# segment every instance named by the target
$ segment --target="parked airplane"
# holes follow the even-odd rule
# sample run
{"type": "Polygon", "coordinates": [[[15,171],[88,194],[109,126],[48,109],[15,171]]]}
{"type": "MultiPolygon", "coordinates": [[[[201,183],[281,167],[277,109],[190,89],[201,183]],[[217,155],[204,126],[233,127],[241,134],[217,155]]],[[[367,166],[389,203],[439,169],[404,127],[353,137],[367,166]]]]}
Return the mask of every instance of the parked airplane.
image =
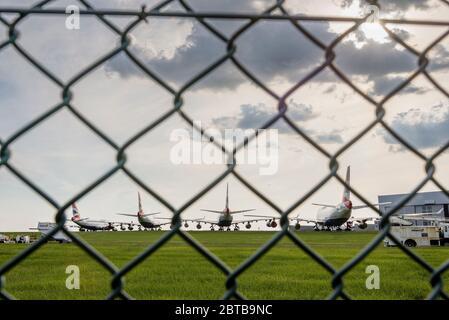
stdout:
{"type": "Polygon", "coordinates": [[[115,222],[103,220],[95,220],[88,218],[81,218],[78,208],[74,202],[72,205],[72,212],[73,216],[71,221],[78,225],[81,231],[88,231],[86,230],[97,231],[101,230],[106,231],[117,231],[117,226],[119,225],[128,224],[129,226],[128,230],[132,230],[133,223],[115,222]]]}
{"type": "Polygon", "coordinates": [[[84,231],[88,230],[95,231],[102,230],[107,231],[112,230],[116,231],[116,225],[119,223],[115,222],[110,222],[103,220],[95,220],[88,218],[81,218],[79,211],[76,205],[76,203],[72,203],[72,211],[73,217],[72,215],[71,221],[78,225],[80,229],[80,231],[84,231]]]}
{"type": "MultiPolygon", "coordinates": [[[[148,217],[159,214],[161,213],[159,212],[144,214],[141,198],[139,191],[138,194],[138,211],[136,214],[118,213],[118,215],[133,217],[137,217],[139,223],[138,227],[140,228],[142,227],[148,229],[159,229],[164,225],[171,224],[171,222],[159,222],[148,217]]],[[[128,224],[128,229],[132,230],[132,228],[134,224],[130,223],[132,224],[128,224]]],[[[121,224],[121,229],[125,231],[125,223],[121,224]]],[[[158,219],[170,220],[173,218],[164,218],[160,217],[158,219]]]]}
{"type": "Polygon", "coordinates": [[[437,224],[440,223],[448,222],[447,218],[442,218],[443,208],[437,212],[425,213],[400,214],[396,214],[392,215],[389,219],[391,225],[396,226],[408,226],[413,225],[413,221],[425,221],[437,224]]]}
{"type": "MultiPolygon", "coordinates": [[[[353,223],[356,222],[359,228],[363,229],[367,228],[367,221],[374,220],[378,217],[370,217],[358,218],[351,217],[352,211],[368,207],[367,205],[353,206],[352,202],[350,199],[350,190],[345,187],[343,195],[342,202],[336,205],[321,204],[313,203],[313,205],[322,207],[318,211],[315,219],[303,219],[298,216],[295,218],[290,218],[291,221],[296,221],[295,229],[299,230],[301,226],[299,222],[315,223],[315,231],[326,230],[331,230],[335,229],[340,230],[342,225],[346,224],[346,230],[350,231],[353,227],[353,223]]],[[[280,217],[268,216],[246,215],[244,216],[264,217],[272,220],[267,225],[279,218],[280,217]]],[[[350,167],[348,166],[346,174],[346,184],[350,185],[350,167]]],[[[381,205],[379,204],[374,204],[374,206],[381,205]]],[[[387,204],[386,202],[381,204],[387,204]]]]}
{"type": "MultiPolygon", "coordinates": [[[[244,224],[247,229],[251,229],[251,222],[254,222],[264,220],[264,219],[237,220],[236,221],[232,215],[247,212],[253,211],[256,209],[249,209],[243,210],[231,211],[229,207],[229,184],[227,184],[226,190],[226,194],[225,207],[222,211],[219,210],[201,209],[201,211],[214,213],[219,215],[217,220],[213,220],[199,219],[195,221],[207,223],[211,225],[211,231],[215,230],[213,226],[218,226],[218,231],[223,231],[226,226],[227,230],[228,231],[232,230],[230,228],[233,224],[235,232],[239,230],[238,224],[244,224]]],[[[198,222],[197,228],[200,229],[201,226],[198,222]]]]}

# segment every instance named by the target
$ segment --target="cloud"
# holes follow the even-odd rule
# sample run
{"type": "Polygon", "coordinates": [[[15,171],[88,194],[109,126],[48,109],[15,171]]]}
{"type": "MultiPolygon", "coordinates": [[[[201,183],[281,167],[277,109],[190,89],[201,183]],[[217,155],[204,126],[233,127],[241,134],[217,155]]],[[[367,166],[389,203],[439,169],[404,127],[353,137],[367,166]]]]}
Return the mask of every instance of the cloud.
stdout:
{"type": "MultiPolygon", "coordinates": [[[[389,11],[404,11],[409,10],[414,8],[423,10],[431,8],[431,0],[379,0],[379,4],[382,10],[389,11]]],[[[355,3],[355,0],[341,0],[341,7],[348,7],[355,3]]],[[[366,0],[359,1],[359,6],[362,8],[370,4],[370,2],[366,0]]]]}
{"type": "MultiPolygon", "coordinates": [[[[247,68],[263,81],[269,82],[278,77],[297,82],[309,70],[320,63],[324,58],[324,53],[289,24],[284,22],[260,22],[245,33],[236,41],[237,51],[235,55],[243,64],[247,68]]],[[[171,58],[160,54],[154,55],[148,53],[143,46],[136,43],[131,50],[143,63],[158,74],[164,79],[179,86],[183,84],[221,57],[226,54],[226,44],[216,38],[207,30],[196,22],[193,22],[192,31],[182,46],[178,47],[171,58]]],[[[227,63],[211,73],[195,88],[222,89],[233,90],[248,79],[231,63],[227,63]]],[[[129,68],[125,56],[121,55],[112,59],[105,64],[107,72],[116,72],[123,77],[128,77],[133,75],[142,76],[142,72],[136,72],[136,68],[129,68]]],[[[329,32],[327,24],[316,24],[310,29],[321,39],[331,39],[336,35],[329,32]]]]}
{"type": "MultiPolygon", "coordinates": [[[[279,80],[295,83],[324,61],[324,53],[288,23],[283,22],[260,22],[243,34],[236,42],[237,50],[235,55],[248,70],[264,83],[269,85],[279,80]]],[[[347,40],[336,46],[336,64],[350,77],[363,76],[374,87],[371,93],[380,95],[392,90],[405,74],[411,74],[417,67],[417,57],[405,50],[401,49],[390,39],[383,43],[368,39],[360,30],[355,33],[357,41],[347,40]]],[[[149,52],[144,46],[136,42],[131,50],[142,62],[163,79],[177,86],[181,86],[208,67],[226,53],[226,44],[217,39],[207,30],[196,22],[192,22],[191,31],[182,45],[176,48],[171,56],[164,55],[163,49],[160,53],[149,52]]],[[[226,62],[203,78],[193,89],[207,89],[215,91],[234,90],[250,80],[230,62],[226,62]]],[[[130,63],[125,55],[118,55],[105,64],[105,71],[116,73],[125,78],[133,76],[143,76],[145,75],[130,63]]],[[[326,43],[339,35],[329,30],[329,25],[324,23],[307,26],[310,32],[326,43]]],[[[448,68],[449,51],[439,46],[431,68],[448,68]]],[[[324,77],[316,77],[314,81],[336,83],[324,77]]],[[[419,88],[409,87],[408,92],[420,93],[419,88]]]]}
{"type": "MultiPolygon", "coordinates": [[[[276,109],[269,109],[266,105],[262,104],[252,105],[250,104],[240,105],[240,114],[236,117],[225,116],[212,119],[213,124],[220,129],[234,128],[245,129],[253,129],[260,128],[263,124],[276,115],[276,109]]],[[[304,123],[319,116],[310,105],[300,104],[293,101],[289,101],[289,107],[287,114],[291,120],[297,123],[304,123]]],[[[340,144],[344,142],[339,130],[333,130],[330,132],[325,132],[301,128],[316,141],[320,143],[329,144],[340,144]]],[[[273,125],[269,128],[277,129],[280,134],[296,134],[288,125],[284,120],[280,119],[273,125]]]]}
{"type": "Polygon", "coordinates": [[[331,132],[327,133],[318,133],[315,131],[309,131],[309,135],[310,134],[314,135],[314,138],[317,142],[327,144],[343,144],[343,139],[341,135],[341,130],[332,130],[331,132]]]}
{"type": "MultiPolygon", "coordinates": [[[[387,76],[379,76],[373,81],[374,85],[372,89],[370,90],[370,94],[374,94],[380,96],[386,95],[390,92],[396,87],[406,80],[406,77],[396,76],[391,77],[387,76]]],[[[401,94],[408,93],[421,94],[427,92],[425,88],[418,87],[410,83],[398,93],[401,94]]]]}
{"type": "Polygon", "coordinates": [[[440,44],[438,44],[432,49],[430,55],[429,53],[430,61],[428,69],[431,71],[436,71],[444,69],[447,69],[449,66],[449,51],[444,45],[440,44]]]}
{"type": "Polygon", "coordinates": [[[336,47],[336,52],[337,56],[336,61],[337,65],[346,73],[355,76],[369,76],[371,80],[375,80],[379,77],[394,73],[400,73],[411,72],[417,68],[417,58],[409,52],[398,50],[392,42],[379,43],[371,39],[366,39],[362,48],[357,49],[353,42],[347,41],[336,47]]]}
{"type": "MultiPolygon", "coordinates": [[[[420,108],[412,108],[405,112],[398,114],[392,122],[391,127],[401,136],[418,148],[431,148],[440,147],[449,141],[449,105],[441,103],[432,107],[428,110],[424,110],[420,108]]],[[[384,131],[379,131],[385,142],[393,146],[400,145],[398,141],[384,131]]],[[[390,150],[403,150],[401,149],[394,148],[390,150]]]]}

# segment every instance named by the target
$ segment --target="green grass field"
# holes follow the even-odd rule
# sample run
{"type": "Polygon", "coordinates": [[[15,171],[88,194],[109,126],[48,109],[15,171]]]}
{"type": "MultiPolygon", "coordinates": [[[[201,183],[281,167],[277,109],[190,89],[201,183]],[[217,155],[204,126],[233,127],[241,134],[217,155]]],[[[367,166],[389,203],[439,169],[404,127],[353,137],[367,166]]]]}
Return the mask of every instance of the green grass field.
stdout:
{"type": "MultiPolygon", "coordinates": [[[[104,299],[110,290],[110,274],[75,245],[49,242],[6,275],[6,289],[18,299],[104,299]],[[66,276],[65,270],[68,265],[78,265],[81,272],[81,290],[68,290],[65,286],[66,276]]],[[[128,274],[125,279],[125,289],[137,299],[218,299],[225,293],[225,276],[179,237],[174,237],[171,241],[128,274]]],[[[330,274],[313,261],[289,240],[285,238],[238,278],[238,288],[248,299],[324,299],[331,291],[330,274]]],[[[380,246],[345,277],[345,290],[353,299],[424,299],[430,290],[429,274],[398,249],[380,246]],[[373,264],[380,268],[380,290],[366,290],[365,282],[368,275],[365,271],[366,267],[373,264]]],[[[273,236],[273,232],[192,232],[189,233],[232,268],[236,267],[244,261],[264,243],[273,236]]],[[[99,232],[79,234],[120,268],[161,236],[163,232],[99,232]]],[[[341,267],[366,245],[373,237],[375,233],[326,233],[305,232],[298,234],[301,238],[335,267],[341,267]]],[[[435,267],[449,259],[449,247],[416,248],[413,250],[435,267]]],[[[13,244],[0,245],[0,265],[21,251],[27,245],[13,244]]],[[[445,275],[445,284],[449,278],[445,275]]]]}

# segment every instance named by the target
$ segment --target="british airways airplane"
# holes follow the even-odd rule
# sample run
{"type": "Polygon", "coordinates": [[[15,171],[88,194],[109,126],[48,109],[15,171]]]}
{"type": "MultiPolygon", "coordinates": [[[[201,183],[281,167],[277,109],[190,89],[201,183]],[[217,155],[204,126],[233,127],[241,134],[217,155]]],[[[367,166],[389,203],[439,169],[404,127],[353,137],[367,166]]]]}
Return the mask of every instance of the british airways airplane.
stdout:
{"type": "Polygon", "coordinates": [[[95,220],[88,218],[81,218],[81,216],[77,207],[76,203],[72,203],[72,216],[71,221],[78,225],[81,231],[89,230],[93,231],[104,230],[102,231],[116,230],[115,226],[118,224],[114,222],[109,222],[105,220],[95,220]]]}
{"type": "MultiPolygon", "coordinates": [[[[318,211],[315,219],[303,219],[298,216],[295,218],[290,218],[291,221],[296,221],[295,229],[299,230],[301,226],[299,222],[315,223],[314,231],[329,230],[341,230],[342,225],[346,224],[345,230],[352,230],[354,221],[361,230],[367,228],[367,221],[374,220],[379,217],[352,217],[352,211],[369,207],[366,205],[362,205],[354,206],[350,198],[350,190],[345,187],[341,202],[335,205],[313,203],[313,205],[322,207],[318,211]]],[[[350,186],[350,168],[348,165],[346,173],[346,184],[350,186]]],[[[280,217],[275,217],[266,216],[267,218],[278,219],[280,217]]],[[[389,203],[382,203],[380,204],[372,204],[376,206],[389,203]]],[[[248,216],[255,216],[253,215],[245,215],[248,216]]]]}
{"type": "MultiPolygon", "coordinates": [[[[118,215],[133,217],[136,217],[141,227],[152,230],[155,229],[160,229],[160,227],[164,225],[171,224],[171,222],[160,222],[149,217],[156,215],[161,213],[159,212],[144,214],[141,198],[139,191],[138,194],[138,211],[136,214],[118,213],[118,215]]],[[[158,219],[170,220],[171,221],[173,219],[171,218],[165,218],[159,217],[158,219]]]]}

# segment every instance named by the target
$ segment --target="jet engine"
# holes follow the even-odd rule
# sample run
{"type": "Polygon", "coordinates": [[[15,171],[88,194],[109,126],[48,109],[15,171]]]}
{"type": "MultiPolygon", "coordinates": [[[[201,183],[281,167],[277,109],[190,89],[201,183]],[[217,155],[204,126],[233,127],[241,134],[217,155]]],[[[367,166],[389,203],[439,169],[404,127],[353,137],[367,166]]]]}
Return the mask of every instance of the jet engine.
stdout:
{"type": "Polygon", "coordinates": [[[296,230],[300,230],[301,226],[300,223],[296,223],[294,227],[295,229],[296,230]]]}
{"type": "Polygon", "coordinates": [[[358,225],[358,228],[362,229],[366,229],[368,225],[366,224],[368,223],[362,223],[358,225]]]}
{"type": "Polygon", "coordinates": [[[134,229],[132,225],[129,225],[128,228],[129,231],[133,231],[134,229]]]}
{"type": "Polygon", "coordinates": [[[201,224],[199,222],[196,226],[196,227],[198,230],[202,228],[201,224]]]}
{"type": "Polygon", "coordinates": [[[251,228],[251,224],[249,223],[248,222],[245,226],[246,229],[250,229],[251,228]]]}
{"type": "Polygon", "coordinates": [[[270,227],[275,228],[277,227],[277,224],[275,220],[272,220],[270,224],[270,227]]]}
{"type": "Polygon", "coordinates": [[[127,230],[126,229],[126,227],[122,224],[121,226],[120,224],[120,229],[123,231],[127,230]]]}
{"type": "Polygon", "coordinates": [[[187,228],[189,227],[189,224],[186,222],[185,221],[184,227],[187,228]]]}

